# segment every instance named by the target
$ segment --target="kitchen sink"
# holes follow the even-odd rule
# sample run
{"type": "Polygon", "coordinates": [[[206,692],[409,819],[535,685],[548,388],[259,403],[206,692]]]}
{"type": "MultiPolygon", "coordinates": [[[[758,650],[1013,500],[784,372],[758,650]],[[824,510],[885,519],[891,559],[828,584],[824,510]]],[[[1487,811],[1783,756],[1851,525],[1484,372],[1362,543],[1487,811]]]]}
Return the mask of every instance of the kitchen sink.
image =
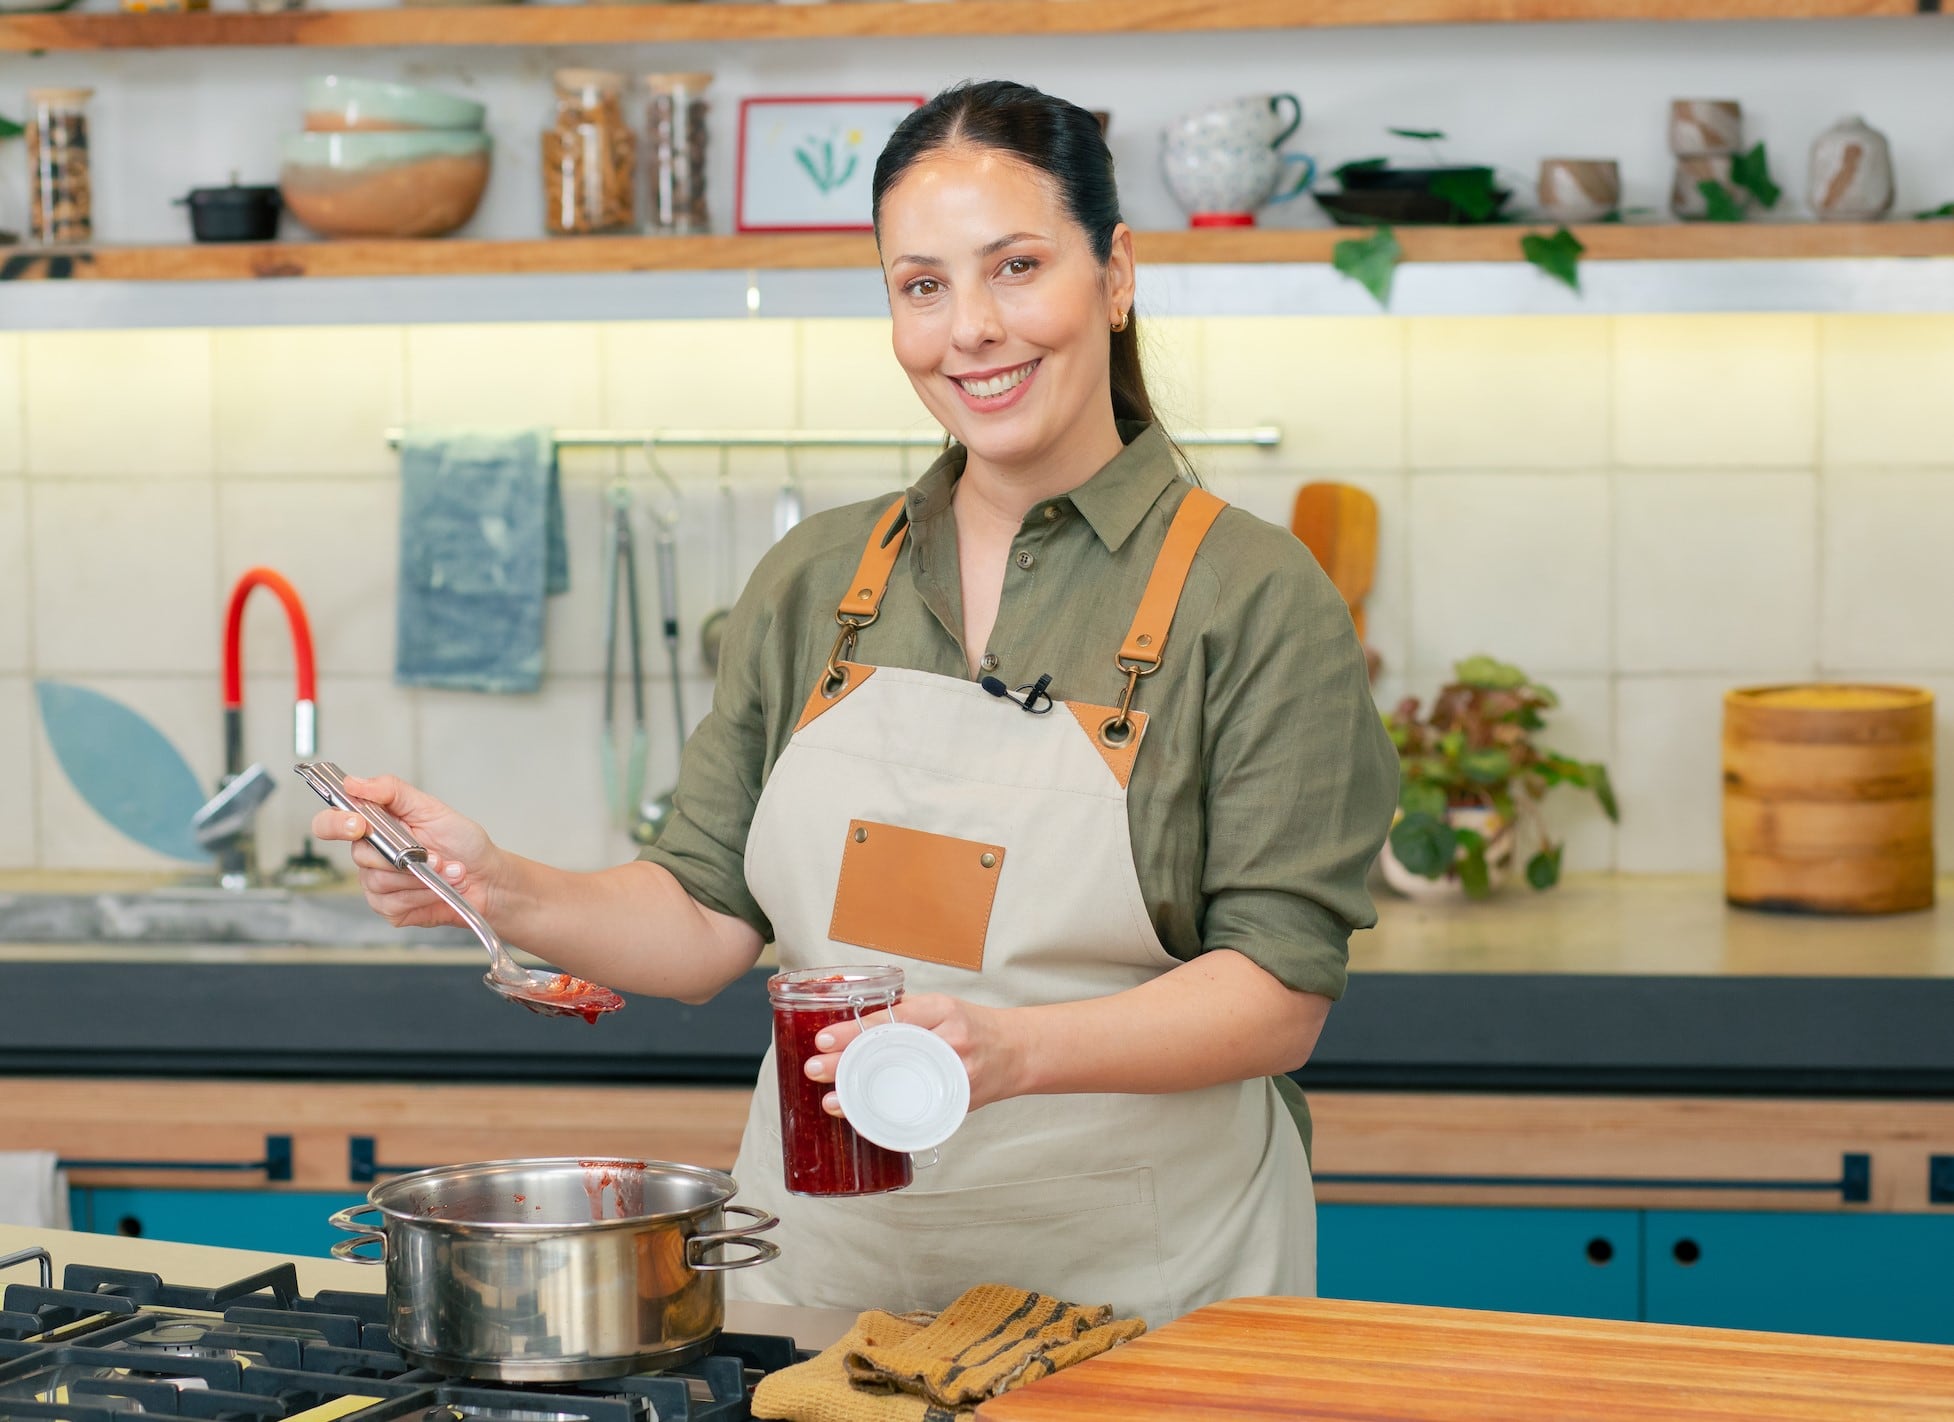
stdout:
{"type": "Polygon", "coordinates": [[[49,944],[86,943],[229,944],[332,947],[472,945],[475,941],[464,928],[397,930],[368,908],[363,897],[351,889],[295,890],[276,888],[225,891],[211,882],[119,892],[0,892],[0,943],[49,944]]]}

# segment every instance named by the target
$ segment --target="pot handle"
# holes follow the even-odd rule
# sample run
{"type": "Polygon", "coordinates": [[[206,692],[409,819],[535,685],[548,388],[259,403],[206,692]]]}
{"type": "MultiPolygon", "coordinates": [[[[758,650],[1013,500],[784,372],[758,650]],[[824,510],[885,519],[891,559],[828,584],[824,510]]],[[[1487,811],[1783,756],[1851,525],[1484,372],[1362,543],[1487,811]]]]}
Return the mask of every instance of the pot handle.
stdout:
{"type": "Polygon", "coordinates": [[[353,1222],[354,1216],[366,1213],[379,1213],[378,1207],[370,1203],[363,1203],[335,1212],[328,1221],[332,1227],[355,1234],[359,1237],[334,1243],[329,1250],[334,1258],[362,1264],[383,1264],[386,1260],[386,1234],[381,1230],[353,1222]],[[378,1242],[381,1246],[381,1252],[373,1257],[355,1252],[366,1244],[378,1242]]]}
{"type": "Polygon", "coordinates": [[[686,1262],[694,1271],[704,1273],[719,1272],[748,1267],[776,1259],[780,1252],[779,1245],[751,1237],[756,1234],[774,1228],[779,1222],[777,1217],[754,1207],[736,1204],[722,1206],[723,1212],[745,1215],[755,1222],[741,1228],[696,1234],[686,1241],[686,1262]],[[727,1260],[705,1260],[701,1256],[712,1249],[733,1244],[745,1244],[754,1251],[749,1255],[727,1260]]]}

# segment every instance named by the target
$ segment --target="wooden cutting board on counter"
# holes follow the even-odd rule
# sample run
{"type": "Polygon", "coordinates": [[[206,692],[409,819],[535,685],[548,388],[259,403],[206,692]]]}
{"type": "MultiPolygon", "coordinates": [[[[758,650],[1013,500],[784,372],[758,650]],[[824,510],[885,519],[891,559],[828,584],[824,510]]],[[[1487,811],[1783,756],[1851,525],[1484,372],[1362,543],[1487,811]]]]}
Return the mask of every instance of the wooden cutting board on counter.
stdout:
{"type": "Polygon", "coordinates": [[[1330,1300],[1252,1297],[1211,1305],[1107,1353],[987,1403],[976,1413],[981,1422],[1130,1422],[1158,1417],[1183,1422],[1238,1422],[1242,1419],[1335,1419],[1339,1422],[1726,1422],[1737,1418],[1790,1422],[1945,1422],[1954,1417],[1954,1347],[1827,1338],[1330,1300]]]}

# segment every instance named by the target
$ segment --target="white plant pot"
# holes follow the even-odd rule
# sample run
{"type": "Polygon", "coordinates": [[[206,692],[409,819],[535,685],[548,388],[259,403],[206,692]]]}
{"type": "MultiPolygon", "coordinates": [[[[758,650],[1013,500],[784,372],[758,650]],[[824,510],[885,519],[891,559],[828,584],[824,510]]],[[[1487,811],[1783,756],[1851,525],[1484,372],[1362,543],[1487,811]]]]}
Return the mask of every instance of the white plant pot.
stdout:
{"type": "MultiPolygon", "coordinates": [[[[1487,840],[1488,877],[1490,890],[1496,893],[1510,880],[1514,851],[1514,836],[1508,823],[1493,810],[1480,806],[1448,808],[1445,822],[1452,827],[1475,830],[1487,840]]],[[[1400,896],[1419,901],[1464,901],[1466,896],[1455,866],[1441,878],[1433,879],[1409,871],[1398,861],[1387,839],[1380,857],[1380,866],[1387,885],[1400,896]]]]}

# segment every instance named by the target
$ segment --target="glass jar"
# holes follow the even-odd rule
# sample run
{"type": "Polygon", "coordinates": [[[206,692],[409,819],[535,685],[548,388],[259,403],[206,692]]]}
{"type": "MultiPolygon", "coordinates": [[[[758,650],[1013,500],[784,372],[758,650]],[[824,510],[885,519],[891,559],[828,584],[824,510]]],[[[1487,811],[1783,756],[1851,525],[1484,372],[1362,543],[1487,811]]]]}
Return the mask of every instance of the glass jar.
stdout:
{"type": "Polygon", "coordinates": [[[567,69],[555,73],[556,109],[553,125],[542,134],[542,163],[547,229],[555,235],[630,231],[635,221],[635,137],[622,112],[621,96],[625,81],[622,75],[599,70],[567,69]]]}
{"type": "Polygon", "coordinates": [[[649,155],[649,231],[660,233],[705,233],[710,230],[706,183],[708,102],[703,95],[713,76],[708,73],[659,73],[644,76],[651,95],[647,113],[647,144],[649,155]]]}
{"type": "Polygon", "coordinates": [[[807,1078],[804,1063],[819,1052],[814,1039],[826,1027],[890,1008],[904,995],[901,968],[870,966],[811,969],[774,975],[767,984],[773,1022],[786,1187],[794,1195],[845,1196],[888,1192],[908,1186],[914,1177],[910,1156],[876,1146],[859,1136],[846,1120],[823,1111],[821,1102],[833,1086],[807,1078]]]}
{"type": "Polygon", "coordinates": [[[28,240],[45,244],[80,244],[92,239],[92,197],[88,127],[85,106],[92,89],[43,89],[29,91],[27,133],[30,204],[28,240]]]}

